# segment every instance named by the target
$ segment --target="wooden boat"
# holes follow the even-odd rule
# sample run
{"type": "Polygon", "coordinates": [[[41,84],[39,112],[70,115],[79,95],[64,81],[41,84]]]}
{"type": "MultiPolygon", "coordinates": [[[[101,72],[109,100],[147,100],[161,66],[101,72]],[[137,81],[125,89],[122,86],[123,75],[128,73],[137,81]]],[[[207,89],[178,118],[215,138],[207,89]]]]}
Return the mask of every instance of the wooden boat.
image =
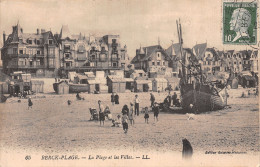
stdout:
{"type": "Polygon", "coordinates": [[[188,60],[187,55],[184,55],[182,46],[183,42],[182,35],[181,24],[177,22],[177,29],[179,38],[181,57],[180,63],[182,64],[182,68],[180,71],[181,80],[180,81],[181,103],[182,109],[183,107],[184,112],[189,112],[198,113],[210,111],[223,109],[227,104],[227,100],[226,85],[221,82],[217,81],[208,81],[206,76],[202,72],[201,66],[196,60],[189,58],[188,60]]]}
{"type": "Polygon", "coordinates": [[[88,84],[74,84],[70,83],[68,84],[69,86],[69,93],[77,93],[84,92],[88,92],[89,88],[88,84]]]}
{"type": "MultiPolygon", "coordinates": [[[[78,84],[68,83],[69,87],[69,93],[77,93],[84,92],[88,92],[89,88],[88,84],[78,84]]],[[[56,93],[58,93],[58,85],[61,83],[53,83],[53,88],[56,93]]]]}

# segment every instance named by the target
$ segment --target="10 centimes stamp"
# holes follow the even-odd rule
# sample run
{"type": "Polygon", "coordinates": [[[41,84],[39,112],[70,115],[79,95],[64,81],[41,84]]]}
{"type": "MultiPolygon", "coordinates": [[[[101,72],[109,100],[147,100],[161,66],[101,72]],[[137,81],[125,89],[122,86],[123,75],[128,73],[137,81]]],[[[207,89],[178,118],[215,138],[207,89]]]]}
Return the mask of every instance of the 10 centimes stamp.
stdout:
{"type": "Polygon", "coordinates": [[[226,44],[232,44],[249,45],[253,45],[257,43],[257,3],[256,1],[250,2],[239,2],[236,1],[232,2],[223,2],[223,43],[226,44]]]}

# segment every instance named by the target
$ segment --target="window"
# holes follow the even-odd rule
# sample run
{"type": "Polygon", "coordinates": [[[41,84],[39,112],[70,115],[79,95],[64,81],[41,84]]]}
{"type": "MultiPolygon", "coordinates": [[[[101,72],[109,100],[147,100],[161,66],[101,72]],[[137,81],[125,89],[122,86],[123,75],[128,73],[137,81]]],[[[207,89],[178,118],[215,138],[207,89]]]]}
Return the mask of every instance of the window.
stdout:
{"type": "Polygon", "coordinates": [[[163,65],[165,65],[165,62],[163,60],[163,65]]]}
{"type": "Polygon", "coordinates": [[[236,62],[233,63],[236,64],[236,62]]]}
{"type": "Polygon", "coordinates": [[[115,62],[113,62],[112,65],[113,67],[117,67],[117,63],[115,62]]]}
{"type": "Polygon", "coordinates": [[[29,65],[32,66],[33,66],[33,61],[31,59],[29,65]]]}
{"type": "Polygon", "coordinates": [[[40,50],[37,50],[37,55],[41,54],[40,50]]]}
{"type": "Polygon", "coordinates": [[[242,62],[239,62],[239,64],[242,64],[242,62]]]}
{"type": "Polygon", "coordinates": [[[54,55],[55,53],[55,48],[49,48],[49,55],[54,55]]]}
{"type": "Polygon", "coordinates": [[[32,40],[28,40],[28,43],[31,44],[32,44],[32,40]]]}
{"type": "Polygon", "coordinates": [[[19,54],[23,54],[23,50],[21,48],[19,51],[19,54]]]}
{"type": "Polygon", "coordinates": [[[40,40],[37,40],[36,44],[37,42],[37,45],[40,45],[40,40]]]}
{"type": "Polygon", "coordinates": [[[160,65],[160,61],[159,62],[158,60],[157,65],[160,65]]]}
{"type": "Polygon", "coordinates": [[[66,67],[70,67],[70,63],[68,61],[66,64],[66,67]]]}
{"type": "Polygon", "coordinates": [[[17,54],[18,51],[17,48],[13,48],[13,54],[17,54]]]}
{"type": "Polygon", "coordinates": [[[66,59],[70,58],[70,54],[65,54],[65,58],[68,58],[66,59]]]}
{"type": "Polygon", "coordinates": [[[33,55],[33,50],[31,49],[29,49],[29,55],[33,55]]]}
{"type": "Polygon", "coordinates": [[[54,65],[54,59],[49,59],[49,66],[53,67],[54,65]]]}
{"type": "Polygon", "coordinates": [[[41,65],[40,64],[40,60],[37,60],[36,63],[37,66],[41,65]]]}
{"type": "Polygon", "coordinates": [[[116,39],[112,39],[112,43],[116,43],[116,39]]]}
{"type": "Polygon", "coordinates": [[[215,61],[213,61],[213,65],[215,65],[215,61]]]}
{"type": "Polygon", "coordinates": [[[155,62],[152,62],[152,65],[155,65],[155,62]]]}
{"type": "Polygon", "coordinates": [[[66,50],[70,50],[70,45],[64,45],[64,49],[66,50]]]}
{"type": "Polygon", "coordinates": [[[139,73],[139,77],[142,77],[144,75],[141,73],[139,73]]]}
{"type": "Polygon", "coordinates": [[[211,61],[208,61],[208,65],[211,65],[211,61]]]}
{"type": "Polygon", "coordinates": [[[160,54],[158,52],[157,56],[160,57],[160,54]]]}
{"type": "Polygon", "coordinates": [[[93,54],[91,57],[92,60],[95,60],[96,58],[95,54],[94,56],[93,54]]]}
{"type": "Polygon", "coordinates": [[[53,44],[53,40],[49,40],[49,45],[52,45],[53,44]]]}

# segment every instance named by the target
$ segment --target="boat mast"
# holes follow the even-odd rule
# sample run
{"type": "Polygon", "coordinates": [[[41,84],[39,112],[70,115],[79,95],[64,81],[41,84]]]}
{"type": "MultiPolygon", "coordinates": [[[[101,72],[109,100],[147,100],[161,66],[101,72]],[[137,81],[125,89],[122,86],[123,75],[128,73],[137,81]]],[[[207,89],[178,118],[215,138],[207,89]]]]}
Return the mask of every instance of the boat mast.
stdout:
{"type": "Polygon", "coordinates": [[[187,82],[186,71],[185,64],[186,66],[186,55],[184,58],[183,53],[183,48],[182,44],[183,46],[182,31],[180,21],[180,19],[178,23],[178,20],[176,20],[178,35],[180,47],[181,58],[182,64],[181,62],[182,66],[182,76],[184,84],[188,83],[187,82]]]}

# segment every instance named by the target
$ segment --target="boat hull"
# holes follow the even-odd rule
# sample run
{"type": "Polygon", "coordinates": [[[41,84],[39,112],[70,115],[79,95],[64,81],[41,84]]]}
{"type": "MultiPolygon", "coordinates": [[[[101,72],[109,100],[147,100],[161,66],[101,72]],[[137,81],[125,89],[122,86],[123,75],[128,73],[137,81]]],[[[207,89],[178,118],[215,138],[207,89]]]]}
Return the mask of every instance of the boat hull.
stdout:
{"type": "Polygon", "coordinates": [[[88,84],[69,84],[69,93],[73,93],[88,92],[89,91],[89,87],[88,84]]]}
{"type": "Polygon", "coordinates": [[[203,92],[195,90],[189,90],[191,91],[187,91],[183,96],[182,94],[182,100],[181,104],[183,109],[187,111],[198,113],[211,111],[223,109],[226,105],[225,98],[219,95],[215,95],[210,93],[203,92]],[[192,103],[193,107],[191,109],[191,105],[192,103]]]}

